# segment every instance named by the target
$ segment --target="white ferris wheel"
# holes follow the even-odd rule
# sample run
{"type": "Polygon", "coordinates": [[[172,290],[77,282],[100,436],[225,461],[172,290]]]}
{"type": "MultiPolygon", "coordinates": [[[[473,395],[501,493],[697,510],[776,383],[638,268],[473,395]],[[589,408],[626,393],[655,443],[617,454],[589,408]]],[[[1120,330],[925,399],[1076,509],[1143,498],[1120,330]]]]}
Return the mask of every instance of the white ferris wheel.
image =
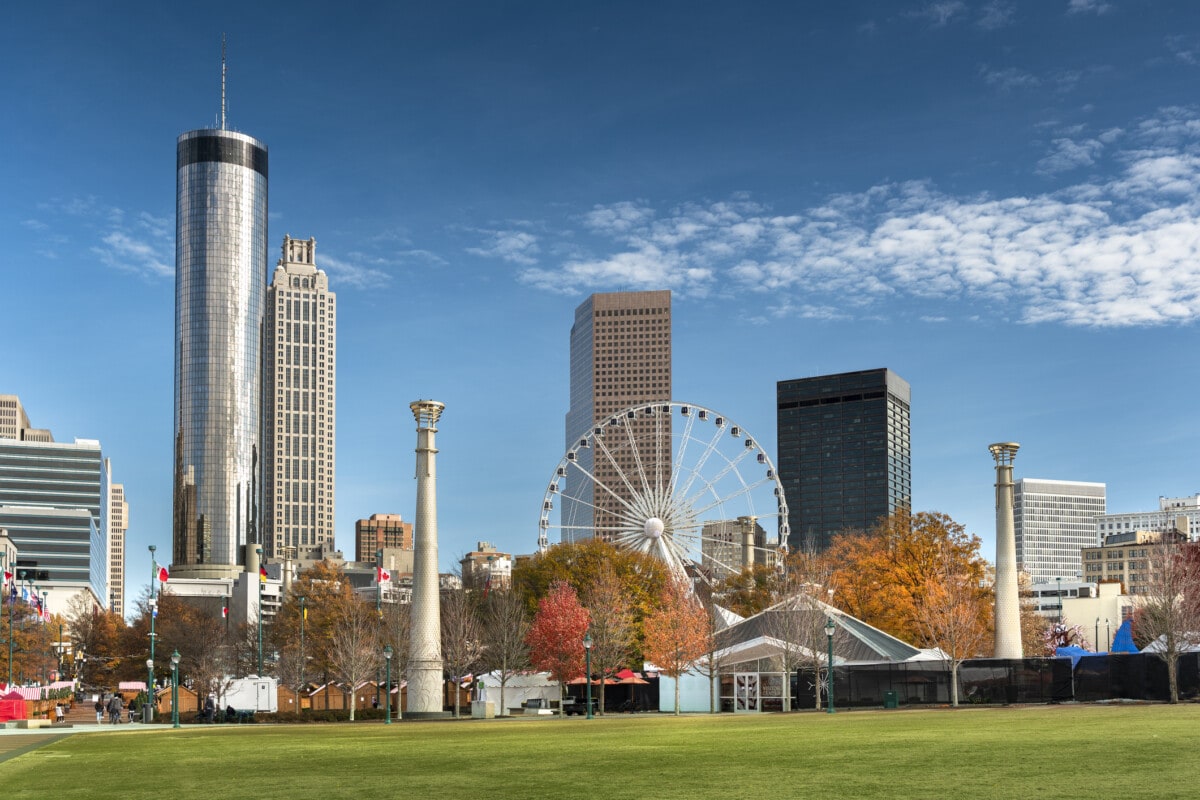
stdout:
{"type": "Polygon", "coordinates": [[[785,551],[788,533],[788,511],[783,489],[771,459],[756,439],[726,416],[696,404],[660,401],[631,407],[600,422],[572,445],[559,462],[544,494],[540,518],[539,549],[545,552],[553,543],[582,541],[597,535],[620,547],[652,554],[663,560],[678,575],[712,582],[737,573],[751,565],[775,566],[785,551]]]}

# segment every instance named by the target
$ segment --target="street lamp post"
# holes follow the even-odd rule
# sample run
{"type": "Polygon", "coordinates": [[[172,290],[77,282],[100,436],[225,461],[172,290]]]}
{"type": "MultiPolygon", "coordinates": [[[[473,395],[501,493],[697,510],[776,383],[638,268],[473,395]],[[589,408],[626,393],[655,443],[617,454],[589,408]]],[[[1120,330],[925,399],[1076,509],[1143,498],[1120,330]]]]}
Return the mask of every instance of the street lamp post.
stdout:
{"type": "Polygon", "coordinates": [[[259,568],[258,583],[257,636],[257,675],[261,677],[263,673],[262,662],[262,623],[263,619],[262,602],[262,588],[263,584],[261,560],[262,556],[262,547],[256,547],[255,551],[258,557],[259,568]]]}
{"type": "Polygon", "coordinates": [[[1111,647],[1112,639],[1110,621],[1107,617],[1105,620],[1106,632],[1106,652],[1111,647]]]}
{"type": "MultiPolygon", "coordinates": [[[[143,718],[145,722],[153,722],[153,703],[150,703],[149,708],[150,708],[149,715],[143,718]]],[[[150,675],[153,675],[153,670],[154,664],[153,659],[147,659],[146,666],[150,675]]],[[[147,697],[153,697],[154,692],[152,684],[147,687],[147,697]]]]}
{"type": "Polygon", "coordinates": [[[590,655],[593,644],[593,639],[589,630],[585,635],[583,641],[583,646],[585,650],[586,672],[586,719],[593,719],[592,708],[591,677],[590,662],[590,655]]]}
{"type": "Polygon", "coordinates": [[[1059,610],[1059,621],[1060,623],[1064,620],[1063,607],[1062,580],[1060,575],[1057,579],[1059,610]]]}
{"type": "Polygon", "coordinates": [[[178,666],[180,659],[180,655],[176,649],[170,658],[172,670],[172,722],[174,728],[180,728],[178,708],[178,666]]]}
{"type": "Polygon", "coordinates": [[[1098,632],[1099,628],[1100,618],[1097,616],[1095,623],[1094,652],[1100,653],[1099,646],[1100,641],[1098,632]]]}
{"type": "MultiPolygon", "coordinates": [[[[383,560],[383,549],[377,549],[376,554],[376,583],[377,587],[376,598],[376,613],[377,619],[382,619],[381,602],[382,588],[381,579],[381,572],[383,560]]],[[[377,669],[376,692],[376,697],[375,702],[377,707],[379,703],[380,699],[379,674],[377,669]]]]}
{"type": "Polygon", "coordinates": [[[834,704],[833,641],[833,635],[836,629],[833,619],[828,617],[824,629],[827,635],[828,646],[827,669],[827,713],[831,714],[835,713],[834,704]]]}
{"type": "MultiPolygon", "coordinates": [[[[151,581],[151,590],[149,602],[150,610],[150,656],[146,663],[148,671],[147,693],[152,695],[154,684],[154,674],[153,669],[155,649],[155,639],[156,601],[155,592],[156,566],[155,557],[156,545],[148,545],[152,560],[151,581]]],[[[153,705],[152,703],[150,714],[149,722],[153,722],[153,705]]]]}
{"type": "Polygon", "coordinates": [[[386,644],[383,651],[386,667],[386,707],[385,724],[391,724],[391,708],[390,685],[390,667],[393,654],[393,650],[390,644],[386,644]]]}

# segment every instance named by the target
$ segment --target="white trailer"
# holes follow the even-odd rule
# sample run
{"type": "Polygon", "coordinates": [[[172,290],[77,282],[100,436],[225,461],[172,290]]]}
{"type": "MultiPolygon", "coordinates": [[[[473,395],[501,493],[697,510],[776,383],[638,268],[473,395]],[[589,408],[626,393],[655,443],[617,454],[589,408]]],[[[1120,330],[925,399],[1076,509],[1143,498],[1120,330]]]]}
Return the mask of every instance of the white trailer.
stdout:
{"type": "Polygon", "coordinates": [[[278,679],[273,677],[250,677],[234,679],[227,682],[218,699],[218,706],[222,709],[232,707],[238,711],[250,711],[272,713],[278,712],[278,679]]]}

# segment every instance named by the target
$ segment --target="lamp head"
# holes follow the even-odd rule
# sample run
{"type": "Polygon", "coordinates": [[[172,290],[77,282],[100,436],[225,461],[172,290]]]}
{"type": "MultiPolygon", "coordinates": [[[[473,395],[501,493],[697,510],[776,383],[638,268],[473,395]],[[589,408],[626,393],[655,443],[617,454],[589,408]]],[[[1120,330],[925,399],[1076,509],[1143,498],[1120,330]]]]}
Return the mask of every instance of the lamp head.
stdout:
{"type": "Polygon", "coordinates": [[[593,645],[594,641],[590,632],[586,633],[583,639],[583,645],[586,650],[590,650],[593,645]]]}
{"type": "Polygon", "coordinates": [[[383,648],[383,654],[386,660],[390,661],[393,656],[393,650],[389,643],[383,648]]]}
{"type": "Polygon", "coordinates": [[[833,618],[827,618],[827,621],[824,627],[827,636],[832,636],[836,629],[836,626],[832,619],[833,618]]]}
{"type": "Polygon", "coordinates": [[[177,667],[180,661],[180,655],[176,649],[172,655],[170,660],[173,668],[177,667]]]}

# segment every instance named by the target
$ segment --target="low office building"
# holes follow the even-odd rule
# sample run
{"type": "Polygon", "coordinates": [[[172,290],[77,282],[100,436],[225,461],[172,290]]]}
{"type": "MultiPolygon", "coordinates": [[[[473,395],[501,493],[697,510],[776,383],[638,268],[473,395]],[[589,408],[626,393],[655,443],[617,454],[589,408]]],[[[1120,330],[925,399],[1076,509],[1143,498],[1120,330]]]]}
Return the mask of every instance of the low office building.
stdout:
{"type": "Polygon", "coordinates": [[[1150,578],[1151,548],[1164,542],[1177,543],[1187,541],[1186,535],[1173,531],[1130,531],[1110,535],[1105,538],[1103,546],[1084,548],[1082,552],[1085,579],[1091,582],[1117,582],[1131,595],[1146,594],[1150,578]]]}

